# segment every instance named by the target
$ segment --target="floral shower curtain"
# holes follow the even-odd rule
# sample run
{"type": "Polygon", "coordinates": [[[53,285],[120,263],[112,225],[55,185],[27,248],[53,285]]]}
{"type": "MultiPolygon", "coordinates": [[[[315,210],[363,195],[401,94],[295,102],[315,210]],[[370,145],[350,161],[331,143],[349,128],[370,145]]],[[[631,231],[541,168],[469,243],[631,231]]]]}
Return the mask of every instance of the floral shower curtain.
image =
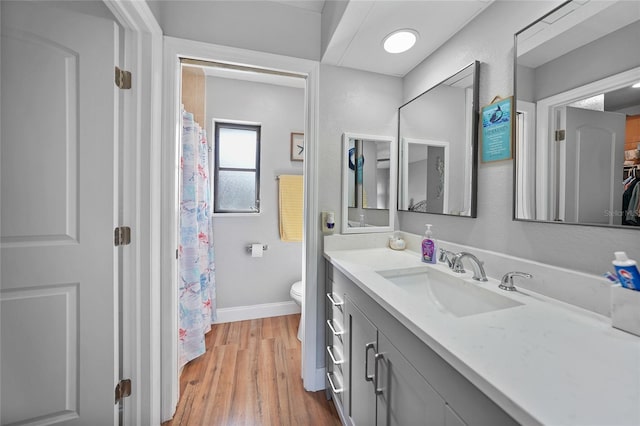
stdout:
{"type": "Polygon", "coordinates": [[[215,317],[215,300],[214,251],[212,243],[212,232],[210,216],[210,199],[208,145],[205,131],[195,122],[193,114],[183,110],[181,170],[180,231],[179,264],[179,366],[205,353],[205,335],[211,328],[211,324],[215,317]]]}

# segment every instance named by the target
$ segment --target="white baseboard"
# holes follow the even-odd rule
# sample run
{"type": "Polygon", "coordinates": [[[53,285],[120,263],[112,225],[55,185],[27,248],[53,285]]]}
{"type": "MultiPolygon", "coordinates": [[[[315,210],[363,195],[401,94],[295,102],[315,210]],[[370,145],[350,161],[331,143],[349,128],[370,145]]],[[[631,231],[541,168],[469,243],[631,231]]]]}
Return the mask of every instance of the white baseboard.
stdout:
{"type": "Polygon", "coordinates": [[[282,302],[244,306],[217,309],[217,318],[214,322],[215,324],[247,320],[261,318],[265,318],[300,313],[301,311],[300,307],[293,301],[288,301],[286,302],[282,302]]]}

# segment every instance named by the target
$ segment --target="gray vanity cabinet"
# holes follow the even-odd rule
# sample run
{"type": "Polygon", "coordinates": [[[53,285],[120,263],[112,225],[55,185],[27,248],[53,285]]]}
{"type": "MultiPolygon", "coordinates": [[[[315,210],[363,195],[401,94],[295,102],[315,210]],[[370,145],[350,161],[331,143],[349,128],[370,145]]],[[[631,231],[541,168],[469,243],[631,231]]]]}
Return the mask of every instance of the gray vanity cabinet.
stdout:
{"type": "MultiPolygon", "coordinates": [[[[339,315],[344,332],[341,337],[343,361],[338,369],[327,355],[327,371],[337,371],[342,382],[339,396],[332,392],[336,406],[345,425],[369,426],[373,425],[396,426],[426,425],[431,426],[497,426],[518,425],[513,419],[378,303],[342,273],[327,263],[327,290],[333,299],[339,299],[342,303],[339,315]]],[[[336,336],[326,333],[330,342],[336,342],[336,336]]],[[[334,308],[329,307],[326,314],[333,315],[334,308]]]]}
{"type": "Polygon", "coordinates": [[[350,337],[348,357],[350,368],[350,405],[347,409],[350,418],[354,425],[401,426],[412,425],[445,425],[445,402],[391,343],[357,307],[347,296],[345,302],[348,328],[350,337]]]}
{"type": "Polygon", "coordinates": [[[374,391],[374,356],[378,347],[378,336],[376,328],[353,303],[347,296],[345,300],[348,347],[346,355],[349,368],[348,377],[349,386],[347,390],[349,404],[346,408],[347,413],[355,425],[376,425],[376,395],[374,391]]]}
{"type": "Polygon", "coordinates": [[[421,425],[445,425],[445,402],[429,384],[390,342],[384,334],[379,331],[378,336],[378,350],[379,358],[375,361],[378,365],[378,385],[379,393],[377,397],[377,425],[392,426],[421,425]]]}

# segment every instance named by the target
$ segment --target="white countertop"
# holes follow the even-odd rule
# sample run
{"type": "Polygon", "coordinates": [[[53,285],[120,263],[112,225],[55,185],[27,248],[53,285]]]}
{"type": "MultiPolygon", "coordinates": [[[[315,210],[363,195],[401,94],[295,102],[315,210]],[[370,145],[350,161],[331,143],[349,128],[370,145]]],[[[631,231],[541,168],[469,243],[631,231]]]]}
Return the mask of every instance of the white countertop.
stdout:
{"type": "MultiPolygon", "coordinates": [[[[640,425],[640,338],[611,327],[609,318],[553,300],[529,291],[508,292],[498,289],[498,281],[490,278],[486,283],[473,282],[467,272],[468,281],[524,304],[516,307],[464,317],[458,317],[419,302],[374,271],[423,266],[418,253],[407,251],[394,251],[388,248],[325,251],[325,258],[428,345],[517,421],[524,424],[567,425],[640,425]]],[[[446,266],[439,264],[430,266],[452,274],[446,266]]]]}

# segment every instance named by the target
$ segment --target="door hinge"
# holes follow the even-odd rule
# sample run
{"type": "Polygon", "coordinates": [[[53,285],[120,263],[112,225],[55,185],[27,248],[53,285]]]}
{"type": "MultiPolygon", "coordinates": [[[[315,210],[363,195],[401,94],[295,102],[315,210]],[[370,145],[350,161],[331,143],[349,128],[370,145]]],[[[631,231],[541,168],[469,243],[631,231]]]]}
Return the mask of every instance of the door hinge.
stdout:
{"type": "Polygon", "coordinates": [[[115,69],[115,83],[118,88],[123,89],[131,89],[132,75],[130,71],[123,70],[116,66],[115,69]]]}
{"type": "Polygon", "coordinates": [[[131,231],[130,227],[124,226],[114,228],[114,246],[121,246],[130,244],[131,240],[131,231]]]}
{"type": "Polygon", "coordinates": [[[556,130],[555,133],[555,141],[557,142],[565,140],[566,133],[565,130],[556,130]]]}
{"type": "Polygon", "coordinates": [[[118,383],[115,389],[115,402],[116,404],[125,398],[131,395],[131,379],[121,379],[118,383]]]}

